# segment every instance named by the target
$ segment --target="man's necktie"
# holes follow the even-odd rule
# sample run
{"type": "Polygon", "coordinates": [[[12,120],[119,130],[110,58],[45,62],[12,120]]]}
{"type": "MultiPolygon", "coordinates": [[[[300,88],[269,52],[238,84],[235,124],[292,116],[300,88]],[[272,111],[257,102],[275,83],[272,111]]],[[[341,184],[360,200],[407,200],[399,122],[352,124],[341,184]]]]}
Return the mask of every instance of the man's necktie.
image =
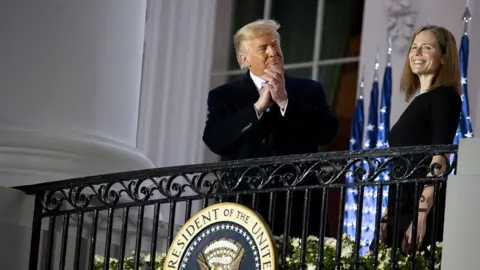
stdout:
{"type": "MultiPolygon", "coordinates": [[[[264,81],[266,82],[263,82],[261,87],[260,89],[260,91],[267,82],[268,84],[268,81],[264,81]]],[[[266,110],[267,114],[270,110],[270,108],[267,108],[266,110]]]]}

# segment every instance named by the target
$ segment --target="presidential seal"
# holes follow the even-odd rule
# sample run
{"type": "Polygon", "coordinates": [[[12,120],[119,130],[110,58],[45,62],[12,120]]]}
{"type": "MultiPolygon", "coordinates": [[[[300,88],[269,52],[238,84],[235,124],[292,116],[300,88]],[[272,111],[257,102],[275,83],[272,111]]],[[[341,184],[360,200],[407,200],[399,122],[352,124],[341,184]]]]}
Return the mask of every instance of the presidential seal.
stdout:
{"type": "Polygon", "coordinates": [[[233,203],[219,203],[206,208],[199,212],[186,222],[174,239],[165,258],[164,269],[213,270],[265,270],[276,269],[275,245],[270,230],[259,216],[247,207],[233,203]]]}

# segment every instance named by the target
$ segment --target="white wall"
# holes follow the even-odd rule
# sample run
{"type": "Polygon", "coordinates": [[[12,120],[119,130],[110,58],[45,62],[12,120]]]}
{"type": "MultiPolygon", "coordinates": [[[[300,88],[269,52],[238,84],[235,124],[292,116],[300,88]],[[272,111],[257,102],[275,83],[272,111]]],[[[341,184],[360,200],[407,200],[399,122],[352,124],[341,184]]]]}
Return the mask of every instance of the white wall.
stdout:
{"type": "Polygon", "coordinates": [[[61,179],[92,174],[147,168],[154,165],[136,149],[136,145],[144,32],[145,26],[146,0],[132,1],[127,0],[81,1],[72,0],[30,1],[5,0],[0,4],[0,60],[0,160],[0,186],[9,186],[61,179]]]}
{"type": "Polygon", "coordinates": [[[478,231],[480,224],[480,220],[476,214],[478,210],[476,200],[480,186],[479,180],[480,172],[477,159],[480,146],[480,140],[476,138],[474,139],[465,139],[460,142],[458,153],[458,171],[456,175],[449,177],[447,189],[445,215],[443,247],[442,260],[442,269],[450,270],[463,269],[478,269],[478,256],[479,254],[478,245],[480,238],[478,231]]]}
{"type": "MultiPolygon", "coordinates": [[[[401,73],[405,62],[406,53],[405,49],[413,31],[417,28],[428,23],[442,26],[450,30],[455,36],[459,44],[463,29],[462,17],[465,7],[465,1],[437,0],[424,0],[420,1],[408,0],[366,0],[365,3],[360,66],[365,66],[365,114],[367,115],[368,106],[370,97],[369,93],[371,84],[373,80],[373,69],[375,61],[375,55],[378,48],[380,56],[379,80],[382,84],[383,76],[383,68],[385,67],[388,44],[388,33],[390,27],[393,38],[392,69],[393,83],[391,125],[395,123],[407,105],[399,91],[401,73]]],[[[469,82],[470,107],[473,127],[480,126],[480,109],[477,105],[480,98],[478,91],[480,84],[480,77],[475,75],[480,69],[480,60],[473,59],[480,48],[480,20],[475,18],[475,11],[480,9],[480,3],[476,0],[470,2],[471,13],[473,17],[469,33],[471,38],[470,55],[469,82]]]]}
{"type": "MultiPolygon", "coordinates": [[[[204,162],[206,148],[201,138],[206,116],[206,99],[209,88],[215,29],[216,0],[193,2],[189,0],[139,1],[121,0],[53,0],[45,2],[6,0],[0,4],[0,60],[0,152],[0,186],[15,186],[97,174],[204,162]]],[[[185,206],[179,202],[176,209],[175,222],[183,225],[185,206]]],[[[162,207],[160,219],[167,222],[170,215],[168,207],[162,207]]],[[[200,204],[193,201],[192,213],[198,211],[200,204]]],[[[144,212],[147,218],[153,215],[151,207],[144,212]]],[[[164,236],[167,230],[164,225],[158,233],[164,236]]],[[[8,247],[0,244],[0,249],[8,247]]]]}
{"type": "Polygon", "coordinates": [[[14,270],[28,269],[28,262],[30,247],[30,241],[32,229],[33,205],[34,197],[25,195],[23,192],[16,190],[4,188],[0,187],[0,216],[3,218],[0,218],[0,269],[16,269],[14,270]]]}

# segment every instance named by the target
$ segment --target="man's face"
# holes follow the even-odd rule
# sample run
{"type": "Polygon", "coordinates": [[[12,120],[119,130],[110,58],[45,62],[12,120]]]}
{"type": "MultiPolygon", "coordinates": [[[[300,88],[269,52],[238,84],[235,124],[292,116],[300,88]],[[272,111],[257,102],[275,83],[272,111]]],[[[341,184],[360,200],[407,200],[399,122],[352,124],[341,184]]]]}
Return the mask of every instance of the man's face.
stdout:
{"type": "Polygon", "coordinates": [[[242,56],[244,62],[248,67],[253,74],[257,76],[261,76],[264,74],[264,70],[270,66],[275,65],[283,70],[284,61],[282,51],[280,45],[280,40],[274,35],[261,35],[251,40],[246,42],[246,46],[249,50],[242,56]]]}

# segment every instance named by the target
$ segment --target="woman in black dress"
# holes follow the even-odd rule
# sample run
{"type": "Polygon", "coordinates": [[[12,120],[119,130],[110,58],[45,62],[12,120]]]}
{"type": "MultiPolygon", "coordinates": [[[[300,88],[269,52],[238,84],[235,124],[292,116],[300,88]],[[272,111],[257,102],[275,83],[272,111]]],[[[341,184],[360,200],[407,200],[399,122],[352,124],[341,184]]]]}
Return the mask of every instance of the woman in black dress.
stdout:
{"type": "MultiPolygon", "coordinates": [[[[389,147],[449,144],[452,144],[458,125],[461,108],[461,99],[459,93],[461,93],[459,59],[455,38],[446,28],[430,25],[421,28],[414,33],[410,43],[410,50],[407,57],[401,80],[401,91],[405,94],[406,100],[411,102],[391,130],[389,136],[389,147]]],[[[432,217],[431,212],[433,204],[434,185],[425,185],[420,187],[420,194],[415,196],[415,184],[400,184],[401,190],[397,246],[405,252],[410,252],[412,241],[417,241],[417,248],[424,250],[431,242],[432,217]],[[415,199],[419,199],[417,236],[412,236],[412,227],[415,199]]],[[[391,185],[389,189],[389,197],[387,210],[382,219],[380,238],[387,246],[391,246],[394,240],[394,216],[396,196],[396,185],[391,185]]],[[[443,233],[443,226],[445,202],[445,184],[440,188],[439,207],[436,211],[438,218],[437,235],[435,241],[441,241],[443,233]]],[[[435,156],[427,161],[427,166],[434,163],[441,164],[442,168],[436,175],[440,174],[445,168],[446,161],[444,156],[435,156]]],[[[424,178],[430,176],[427,169],[414,174],[411,178],[424,178]]],[[[423,157],[409,157],[414,165],[420,163],[423,157]]],[[[394,172],[390,178],[394,180],[394,172]]]]}

